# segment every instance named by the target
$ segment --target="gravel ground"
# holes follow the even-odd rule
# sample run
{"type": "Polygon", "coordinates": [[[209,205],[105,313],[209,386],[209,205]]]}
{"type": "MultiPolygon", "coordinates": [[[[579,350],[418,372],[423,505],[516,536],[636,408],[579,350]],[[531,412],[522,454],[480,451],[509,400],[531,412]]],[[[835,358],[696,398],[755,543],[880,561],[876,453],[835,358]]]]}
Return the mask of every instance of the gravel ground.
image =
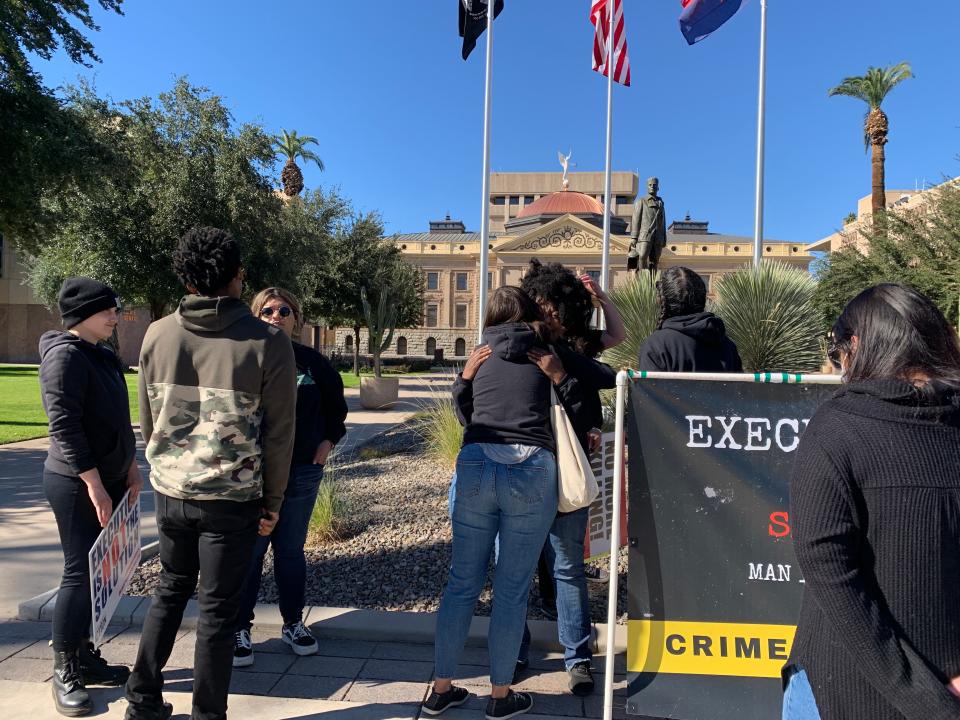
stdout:
{"type": "MultiPolygon", "coordinates": [[[[349,508],[345,522],[348,538],[338,542],[318,542],[312,538],[307,541],[307,605],[346,607],[385,610],[436,611],[449,567],[451,532],[447,513],[450,470],[427,455],[415,430],[402,426],[376,438],[359,450],[356,459],[340,459],[331,469],[349,508]]],[[[160,563],[155,559],[144,564],[134,576],[127,594],[150,595],[156,583],[160,563]]],[[[590,583],[591,615],[594,621],[606,622],[607,583],[590,583]]],[[[277,602],[271,556],[268,552],[259,598],[261,603],[277,602]]],[[[618,610],[623,623],[626,610],[626,554],[623,550],[619,561],[621,574],[618,610]]],[[[477,615],[490,615],[490,583],[482,593],[477,609],[477,615]]],[[[539,595],[534,582],[531,592],[529,617],[544,618],[539,609],[539,595]]]]}

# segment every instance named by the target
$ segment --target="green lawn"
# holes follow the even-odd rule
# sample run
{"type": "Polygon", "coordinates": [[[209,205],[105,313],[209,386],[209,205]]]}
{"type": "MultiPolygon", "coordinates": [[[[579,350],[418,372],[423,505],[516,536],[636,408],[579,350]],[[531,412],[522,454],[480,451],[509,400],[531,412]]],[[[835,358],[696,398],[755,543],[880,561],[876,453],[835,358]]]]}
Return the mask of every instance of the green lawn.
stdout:
{"type": "MultiPolygon", "coordinates": [[[[0,444],[39,437],[47,436],[47,420],[41,405],[37,366],[0,364],[0,444]]],[[[132,421],[137,423],[137,374],[126,374],[130,408],[132,421]]]]}
{"type": "MultiPolygon", "coordinates": [[[[340,371],[340,375],[343,381],[345,388],[359,388],[360,384],[360,379],[351,371],[340,371]]],[[[430,374],[425,372],[401,373],[393,372],[389,369],[384,369],[383,376],[396,377],[405,376],[410,377],[420,375],[430,374]]],[[[372,373],[363,372],[362,377],[372,376],[372,373]]]]}

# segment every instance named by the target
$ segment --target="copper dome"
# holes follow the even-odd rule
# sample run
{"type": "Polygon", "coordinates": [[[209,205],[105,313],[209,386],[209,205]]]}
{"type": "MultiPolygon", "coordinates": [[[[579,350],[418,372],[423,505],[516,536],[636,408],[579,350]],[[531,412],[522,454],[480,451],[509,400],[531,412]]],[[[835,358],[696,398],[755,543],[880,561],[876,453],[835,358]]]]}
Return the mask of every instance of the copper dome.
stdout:
{"type": "Polygon", "coordinates": [[[567,191],[558,191],[544,196],[520,210],[516,217],[517,219],[542,215],[557,215],[570,214],[581,215],[588,214],[603,215],[603,205],[594,198],[588,195],[579,192],[566,190],[567,191]]]}

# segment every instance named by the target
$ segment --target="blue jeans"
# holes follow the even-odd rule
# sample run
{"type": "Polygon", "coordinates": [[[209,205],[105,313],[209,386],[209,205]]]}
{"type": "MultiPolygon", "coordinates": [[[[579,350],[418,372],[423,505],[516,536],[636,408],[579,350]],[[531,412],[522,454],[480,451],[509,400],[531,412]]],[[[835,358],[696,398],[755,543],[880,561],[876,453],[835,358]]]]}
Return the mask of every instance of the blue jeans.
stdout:
{"type": "MultiPolygon", "coordinates": [[[[557,622],[559,640],[564,648],[564,661],[567,671],[579,663],[592,661],[590,611],[586,578],[584,570],[584,545],[589,513],[589,507],[557,515],[550,529],[544,549],[548,565],[552,571],[556,592],[557,622]]],[[[525,626],[518,660],[527,660],[529,653],[530,637],[529,628],[525,626]]]]}
{"type": "Polygon", "coordinates": [[[802,668],[794,667],[793,671],[788,680],[783,699],[782,710],[782,720],[820,720],[820,716],[809,680],[806,673],[802,668]]]}
{"type": "Polygon", "coordinates": [[[453,554],[449,578],[442,597],[438,614],[435,647],[436,678],[453,680],[472,619],[477,600],[485,584],[489,560],[498,534],[500,546],[493,583],[493,604],[488,636],[491,684],[508,686],[512,681],[525,620],[528,593],[537,560],[557,508],[557,481],[555,456],[543,449],[524,462],[506,465],[489,460],[477,444],[462,447],[457,461],[455,490],[452,495],[453,554]]]}
{"type": "Polygon", "coordinates": [[[237,628],[249,628],[253,625],[255,607],[260,587],[264,558],[268,548],[272,543],[274,554],[274,571],[279,597],[279,607],[284,623],[291,624],[300,621],[305,603],[305,590],[306,568],[304,547],[310,519],[316,500],[324,469],[322,465],[295,465],[291,471],[276,527],[270,536],[258,536],[251,564],[247,574],[240,606],[237,617],[237,628]]]}

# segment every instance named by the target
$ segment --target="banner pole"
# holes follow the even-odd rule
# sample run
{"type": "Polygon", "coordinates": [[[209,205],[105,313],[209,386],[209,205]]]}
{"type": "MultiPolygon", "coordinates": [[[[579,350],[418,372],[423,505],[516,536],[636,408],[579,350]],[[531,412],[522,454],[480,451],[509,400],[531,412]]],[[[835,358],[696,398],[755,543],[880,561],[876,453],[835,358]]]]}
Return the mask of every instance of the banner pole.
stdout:
{"type": "Polygon", "coordinates": [[[618,600],[618,576],[621,515],[621,490],[623,482],[624,450],[625,443],[624,432],[626,401],[626,393],[630,376],[627,371],[622,370],[617,374],[614,443],[614,467],[612,489],[613,495],[610,546],[610,559],[607,618],[606,655],[604,678],[604,720],[613,720],[613,690],[615,670],[617,610],[618,600]]]}
{"type": "Polygon", "coordinates": [[[478,283],[479,292],[478,313],[478,345],[483,339],[483,324],[487,302],[488,253],[489,245],[489,219],[490,161],[492,58],[494,12],[495,0],[487,0],[487,20],[484,112],[483,166],[480,243],[480,265],[478,283]]]}
{"type": "MultiPolygon", "coordinates": [[[[609,292],[609,264],[611,220],[612,164],[612,99],[613,77],[616,66],[614,51],[615,0],[607,0],[607,9],[608,27],[606,60],[607,80],[607,106],[606,129],[605,164],[605,191],[602,248],[602,263],[600,283],[603,292],[609,292]]],[[[600,312],[600,328],[604,330],[606,326],[604,313],[600,312]]]]}
{"type": "Polygon", "coordinates": [[[759,83],[757,134],[756,167],[755,220],[753,256],[753,267],[759,267],[762,255],[764,202],[765,105],[766,53],[767,0],[760,0],[761,12],[759,83]]]}

